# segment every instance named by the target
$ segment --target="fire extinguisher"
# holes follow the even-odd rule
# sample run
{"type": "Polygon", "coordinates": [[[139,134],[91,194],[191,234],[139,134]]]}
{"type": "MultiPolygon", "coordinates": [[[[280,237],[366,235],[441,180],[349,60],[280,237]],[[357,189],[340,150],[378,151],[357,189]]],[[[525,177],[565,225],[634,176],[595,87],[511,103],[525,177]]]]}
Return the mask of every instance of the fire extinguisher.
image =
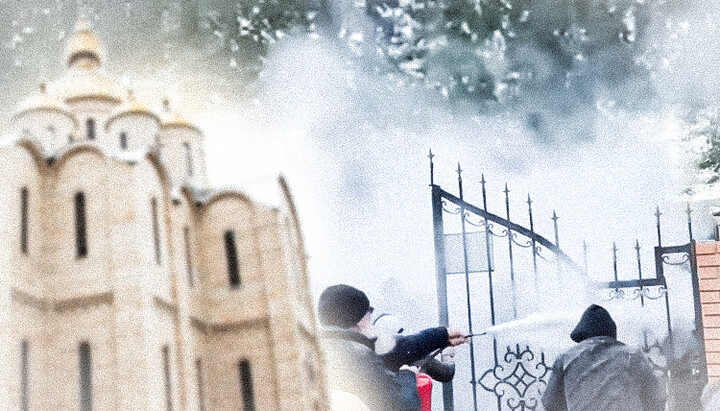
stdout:
{"type": "Polygon", "coordinates": [[[431,411],[432,380],[432,378],[427,374],[421,372],[416,375],[416,382],[418,394],[420,402],[420,411],[431,411]]]}

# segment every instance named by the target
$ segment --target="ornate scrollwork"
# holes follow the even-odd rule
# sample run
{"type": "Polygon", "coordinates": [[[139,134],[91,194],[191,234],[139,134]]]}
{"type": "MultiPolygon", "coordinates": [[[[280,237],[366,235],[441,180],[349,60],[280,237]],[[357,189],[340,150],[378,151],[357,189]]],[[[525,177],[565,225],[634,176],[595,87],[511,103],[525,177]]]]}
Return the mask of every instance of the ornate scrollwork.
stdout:
{"type": "Polygon", "coordinates": [[[547,257],[546,259],[541,253],[542,247],[538,244],[536,242],[535,248],[534,246],[535,253],[538,257],[546,261],[547,261],[547,257]]]}
{"type": "Polygon", "coordinates": [[[482,227],[490,234],[496,237],[506,237],[508,234],[508,229],[504,227],[499,234],[493,231],[494,227],[493,223],[486,220],[479,222],[474,222],[469,218],[472,214],[466,211],[464,214],[465,216],[465,221],[469,224],[478,227],[482,227]]]}
{"type": "Polygon", "coordinates": [[[494,232],[493,230],[494,226],[492,223],[488,223],[487,228],[489,233],[494,236],[497,237],[506,237],[510,234],[507,228],[503,228],[501,232],[499,234],[494,232]]]}
{"type": "Polygon", "coordinates": [[[642,287],[642,289],[638,287],[634,287],[628,291],[622,288],[612,289],[608,292],[608,296],[606,301],[627,299],[630,300],[635,300],[641,297],[652,300],[656,300],[664,297],[667,292],[666,286],[659,286],[657,287],[642,287]]]}
{"type": "Polygon", "coordinates": [[[532,246],[532,242],[529,238],[526,243],[523,244],[518,241],[518,233],[514,232],[513,231],[511,236],[513,243],[514,243],[519,246],[524,248],[528,248],[532,246]]]}
{"type": "Polygon", "coordinates": [[[670,259],[668,254],[662,256],[662,260],[665,264],[677,266],[682,265],[688,262],[690,258],[689,254],[687,253],[683,253],[682,252],[680,261],[673,261],[670,259]]]}
{"type": "Polygon", "coordinates": [[[483,373],[478,381],[481,387],[487,391],[494,393],[502,405],[502,409],[511,410],[534,410],[538,409],[544,389],[547,384],[546,378],[549,372],[549,368],[545,362],[544,352],[540,354],[540,359],[536,361],[536,356],[527,346],[522,351],[518,344],[514,351],[509,346],[503,358],[504,364],[499,364],[483,373]]]}
{"type": "Polygon", "coordinates": [[[450,214],[460,214],[461,210],[461,208],[460,207],[453,204],[455,207],[455,209],[450,209],[447,201],[443,199],[442,201],[442,205],[443,211],[444,211],[450,214]]]}
{"type": "Polygon", "coordinates": [[[667,288],[664,286],[660,286],[656,288],[652,287],[647,287],[643,288],[643,294],[645,298],[652,300],[656,300],[662,298],[667,292],[667,288]],[[657,290],[657,294],[652,294],[652,290],[657,290]]]}
{"type": "Polygon", "coordinates": [[[605,301],[609,301],[617,299],[617,300],[624,299],[626,294],[624,290],[622,289],[613,289],[609,291],[607,300],[605,301]]]}

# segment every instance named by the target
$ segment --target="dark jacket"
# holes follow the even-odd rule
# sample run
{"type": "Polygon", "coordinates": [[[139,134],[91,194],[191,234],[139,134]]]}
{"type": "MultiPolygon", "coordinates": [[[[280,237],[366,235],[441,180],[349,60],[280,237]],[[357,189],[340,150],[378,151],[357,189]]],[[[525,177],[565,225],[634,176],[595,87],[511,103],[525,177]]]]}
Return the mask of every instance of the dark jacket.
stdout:
{"type": "Polygon", "coordinates": [[[384,364],[382,359],[374,352],[374,341],[359,333],[353,331],[338,329],[325,329],[320,332],[321,342],[325,356],[328,372],[328,382],[331,389],[348,392],[357,396],[373,411],[414,411],[419,409],[419,401],[417,393],[416,377],[413,372],[405,370],[396,372],[392,371],[384,364]]]}
{"type": "Polygon", "coordinates": [[[572,335],[573,340],[580,341],[577,345],[559,357],[554,363],[551,376],[542,399],[546,411],[659,411],[664,410],[657,381],[646,358],[640,351],[631,349],[615,339],[615,325],[607,312],[601,307],[592,305],[586,312],[572,335]]]}
{"type": "Polygon", "coordinates": [[[420,371],[426,373],[434,380],[444,383],[448,383],[453,380],[455,373],[455,364],[443,362],[432,357],[427,358],[427,359],[420,361],[420,371]]]}
{"type": "Polygon", "coordinates": [[[446,327],[437,327],[427,329],[415,334],[409,335],[401,335],[396,337],[396,345],[391,351],[381,356],[386,365],[392,370],[397,370],[404,364],[420,366],[420,372],[425,372],[432,378],[441,382],[449,382],[453,379],[455,370],[454,364],[446,364],[428,356],[435,351],[447,347],[448,343],[448,335],[446,327]]]}
{"type": "Polygon", "coordinates": [[[444,348],[448,345],[448,333],[446,327],[436,327],[427,329],[411,335],[401,335],[396,337],[396,344],[391,351],[381,356],[387,367],[395,371],[403,365],[411,365],[416,362],[425,358],[432,352],[439,349],[444,348]]]}

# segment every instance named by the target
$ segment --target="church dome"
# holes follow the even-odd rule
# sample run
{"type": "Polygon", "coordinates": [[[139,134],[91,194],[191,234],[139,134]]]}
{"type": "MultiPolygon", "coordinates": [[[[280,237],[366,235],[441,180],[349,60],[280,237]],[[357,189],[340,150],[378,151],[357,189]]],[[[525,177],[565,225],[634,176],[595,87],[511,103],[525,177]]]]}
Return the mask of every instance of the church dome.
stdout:
{"type": "Polygon", "coordinates": [[[52,85],[51,89],[58,97],[68,103],[74,100],[93,98],[109,101],[115,103],[121,102],[125,94],[124,89],[118,83],[102,73],[100,69],[102,61],[102,46],[92,30],[87,20],[81,20],[76,26],[74,31],[68,41],[66,49],[66,59],[68,67],[66,74],[52,85]]]}
{"type": "Polygon", "coordinates": [[[149,117],[155,120],[159,125],[161,121],[157,114],[144,105],[138,102],[135,98],[134,94],[131,90],[128,94],[128,98],[127,101],[114,111],[111,114],[107,121],[108,126],[115,120],[121,117],[132,115],[141,115],[149,117]]]}
{"type": "Polygon", "coordinates": [[[26,113],[37,111],[51,111],[63,114],[74,119],[74,117],[69,107],[63,102],[47,92],[47,87],[45,83],[40,84],[40,93],[32,95],[20,103],[14,116],[16,118],[21,116],[26,113]]]}
{"type": "Polygon", "coordinates": [[[97,37],[91,29],[90,24],[86,19],[82,19],[76,25],[73,33],[66,46],[66,56],[68,67],[72,67],[76,65],[92,65],[93,62],[99,66],[101,61],[102,47],[97,37]]]}
{"type": "Polygon", "coordinates": [[[161,123],[162,127],[169,128],[185,128],[193,130],[200,134],[203,134],[197,126],[186,119],[185,117],[178,113],[171,110],[170,105],[168,98],[163,100],[164,111],[163,115],[161,119],[161,123]]]}

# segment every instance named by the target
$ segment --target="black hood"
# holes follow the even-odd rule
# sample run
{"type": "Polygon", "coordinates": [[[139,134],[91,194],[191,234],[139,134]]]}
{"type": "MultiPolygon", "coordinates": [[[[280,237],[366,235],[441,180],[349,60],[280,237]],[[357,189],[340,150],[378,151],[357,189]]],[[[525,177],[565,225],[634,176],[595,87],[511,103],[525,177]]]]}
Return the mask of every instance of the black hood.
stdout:
{"type": "Polygon", "coordinates": [[[577,325],[571,334],[571,339],[578,343],[589,338],[600,336],[604,336],[616,338],[617,334],[617,328],[615,323],[607,310],[600,306],[594,304],[586,309],[577,325]]]}

